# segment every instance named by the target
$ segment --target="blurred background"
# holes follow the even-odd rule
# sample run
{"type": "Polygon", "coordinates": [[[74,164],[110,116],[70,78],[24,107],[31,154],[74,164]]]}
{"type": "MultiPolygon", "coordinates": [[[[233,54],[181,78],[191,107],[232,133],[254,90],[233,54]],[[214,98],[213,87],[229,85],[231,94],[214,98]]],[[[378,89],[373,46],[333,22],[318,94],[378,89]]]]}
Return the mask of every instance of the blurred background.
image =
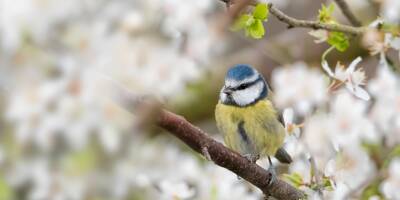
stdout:
{"type": "MultiPolygon", "coordinates": [[[[286,148],[294,158],[294,163],[280,169],[282,173],[301,176],[301,182],[297,185],[315,199],[400,199],[400,173],[400,81],[398,71],[400,38],[372,34],[351,39],[350,47],[345,53],[333,52],[327,58],[333,68],[338,61],[346,66],[358,56],[364,58],[357,67],[365,71],[366,81],[365,88],[372,98],[368,102],[357,98],[343,87],[333,92],[328,92],[330,80],[321,67],[321,55],[329,46],[325,44],[316,44],[308,29],[291,29],[271,16],[266,24],[266,36],[260,40],[248,38],[241,32],[230,32],[223,19],[227,17],[225,3],[214,0],[0,0],[0,200],[19,199],[42,200],[97,200],[198,199],[202,200],[247,199],[262,199],[261,192],[232,173],[205,160],[172,136],[154,127],[146,127],[141,123],[146,110],[136,108],[136,100],[146,96],[155,96],[170,110],[183,116],[221,141],[214,120],[214,110],[227,68],[238,63],[251,64],[264,74],[274,91],[275,103],[279,110],[289,108],[293,111],[292,124],[301,126],[301,134],[287,136],[286,148]],[[313,182],[309,157],[315,158],[317,167],[329,183],[320,198],[310,186],[313,182]],[[383,36],[386,40],[380,42],[387,47],[380,55],[370,55],[367,47],[372,42],[380,41],[383,36]]],[[[349,6],[364,25],[370,24],[380,15],[386,22],[400,24],[400,0],[348,0],[349,6]]],[[[270,0],[273,4],[289,15],[301,19],[316,19],[321,5],[331,1],[315,0],[270,0]]],[[[338,7],[333,14],[341,23],[348,24],[338,7]]],[[[260,161],[261,166],[267,166],[265,161],[260,161]]]]}

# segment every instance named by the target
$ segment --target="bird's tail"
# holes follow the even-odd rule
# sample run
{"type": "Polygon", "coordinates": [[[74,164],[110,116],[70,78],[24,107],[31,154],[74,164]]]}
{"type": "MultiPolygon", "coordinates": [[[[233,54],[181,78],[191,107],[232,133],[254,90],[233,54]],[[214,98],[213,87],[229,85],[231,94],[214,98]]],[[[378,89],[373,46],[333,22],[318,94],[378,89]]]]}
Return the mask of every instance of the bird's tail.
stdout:
{"type": "Polygon", "coordinates": [[[292,162],[292,158],[291,157],[283,147],[280,147],[277,151],[275,155],[276,158],[282,163],[290,164],[292,162]]]}

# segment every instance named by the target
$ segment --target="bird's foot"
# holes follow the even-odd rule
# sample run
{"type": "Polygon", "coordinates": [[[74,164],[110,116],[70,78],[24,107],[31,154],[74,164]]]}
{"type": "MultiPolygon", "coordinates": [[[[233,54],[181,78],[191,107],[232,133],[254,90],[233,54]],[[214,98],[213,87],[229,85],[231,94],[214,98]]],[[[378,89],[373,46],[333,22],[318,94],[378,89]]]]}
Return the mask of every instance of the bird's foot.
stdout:
{"type": "Polygon", "coordinates": [[[267,170],[270,175],[270,179],[268,181],[268,185],[269,185],[273,184],[276,180],[277,178],[277,174],[274,166],[272,165],[270,165],[268,169],[269,170],[267,170]]]}
{"type": "Polygon", "coordinates": [[[243,155],[248,161],[252,163],[256,163],[256,162],[260,157],[260,155],[246,154],[244,155],[243,155]]]}
{"type": "MultiPolygon", "coordinates": [[[[244,154],[243,157],[245,157],[248,161],[252,163],[256,163],[256,162],[260,157],[260,155],[248,154],[244,154]]],[[[241,180],[243,179],[239,176],[237,176],[238,181],[239,180],[241,180]]]]}

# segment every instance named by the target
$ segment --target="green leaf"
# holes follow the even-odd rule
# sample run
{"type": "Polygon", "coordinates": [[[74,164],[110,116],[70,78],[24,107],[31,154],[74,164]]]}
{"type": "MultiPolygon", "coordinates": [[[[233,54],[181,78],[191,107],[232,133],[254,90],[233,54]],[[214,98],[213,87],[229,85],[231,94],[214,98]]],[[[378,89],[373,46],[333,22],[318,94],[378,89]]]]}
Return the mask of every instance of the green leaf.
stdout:
{"type": "Polygon", "coordinates": [[[217,186],[213,184],[211,187],[210,195],[210,199],[213,200],[217,200],[218,198],[218,190],[217,186]]]}
{"type": "Polygon", "coordinates": [[[361,198],[359,199],[363,200],[367,200],[371,198],[369,197],[376,196],[381,197],[381,199],[385,199],[381,196],[383,196],[380,191],[379,189],[381,182],[379,180],[375,180],[362,191],[361,198]]]}
{"type": "Polygon", "coordinates": [[[14,193],[11,187],[6,181],[3,177],[0,177],[0,200],[6,200],[13,199],[14,197],[14,193]]]}
{"type": "Polygon", "coordinates": [[[94,169],[96,166],[98,159],[98,157],[96,153],[96,149],[91,145],[89,145],[89,146],[82,150],[75,152],[72,153],[65,158],[64,162],[65,162],[64,166],[67,173],[73,175],[81,175],[86,173],[94,169]]]}
{"type": "Polygon", "coordinates": [[[363,150],[365,150],[372,159],[379,165],[382,163],[386,154],[385,152],[384,154],[384,149],[381,143],[382,142],[375,143],[367,142],[363,141],[365,142],[362,142],[362,146],[363,150]]]}
{"type": "Polygon", "coordinates": [[[395,145],[397,146],[394,146],[390,153],[390,157],[396,157],[400,156],[400,145],[395,145]]]}
{"type": "Polygon", "coordinates": [[[259,3],[253,11],[252,15],[246,14],[241,15],[234,23],[232,27],[231,28],[232,31],[238,31],[244,29],[245,29],[246,36],[251,37],[255,39],[259,39],[263,37],[265,33],[265,30],[263,25],[263,21],[267,19],[269,10],[268,11],[268,6],[265,4],[259,3]]]}
{"type": "Polygon", "coordinates": [[[257,19],[256,19],[254,23],[248,27],[246,29],[246,35],[249,35],[255,39],[259,39],[263,37],[265,33],[264,27],[261,20],[257,19]]]}
{"type": "Polygon", "coordinates": [[[302,176],[298,173],[295,172],[291,174],[284,174],[284,178],[290,182],[296,187],[297,187],[301,186],[304,182],[302,176]]]}
{"type": "Polygon", "coordinates": [[[400,157],[400,145],[397,145],[391,149],[389,154],[387,155],[386,156],[386,157],[383,164],[384,167],[388,167],[392,159],[396,157],[400,157]]]}
{"type": "Polygon", "coordinates": [[[329,177],[323,177],[322,182],[322,184],[325,189],[329,191],[332,191],[333,189],[332,181],[331,180],[329,177]]]}
{"type": "Polygon", "coordinates": [[[382,23],[380,29],[384,32],[389,32],[393,35],[399,37],[400,35],[400,26],[398,25],[386,23],[382,23]]]}
{"type": "Polygon", "coordinates": [[[327,23],[334,22],[333,17],[332,19],[332,14],[334,10],[334,4],[332,3],[327,7],[324,5],[322,5],[322,7],[319,11],[318,20],[321,22],[327,23]]]}
{"type": "Polygon", "coordinates": [[[247,14],[243,14],[236,20],[231,28],[232,31],[238,31],[245,28],[249,26],[253,23],[254,23],[254,19],[252,15],[247,14]]]}
{"type": "Polygon", "coordinates": [[[344,33],[340,32],[330,32],[328,38],[327,42],[331,45],[335,47],[338,51],[343,52],[349,47],[349,40],[347,36],[344,33]]]}
{"type": "Polygon", "coordinates": [[[267,4],[261,3],[257,4],[257,5],[253,11],[253,14],[254,18],[262,20],[266,20],[268,16],[269,12],[267,4]]]}

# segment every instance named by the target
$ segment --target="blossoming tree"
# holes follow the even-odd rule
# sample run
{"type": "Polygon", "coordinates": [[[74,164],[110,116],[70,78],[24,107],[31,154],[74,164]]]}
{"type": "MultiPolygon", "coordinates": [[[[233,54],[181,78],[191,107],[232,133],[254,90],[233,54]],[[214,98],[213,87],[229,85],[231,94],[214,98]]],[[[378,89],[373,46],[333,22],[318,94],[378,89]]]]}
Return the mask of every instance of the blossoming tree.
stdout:
{"type": "Polygon", "coordinates": [[[214,199],[261,199],[270,196],[280,199],[400,199],[400,55],[400,0],[365,1],[335,0],[321,4],[313,0],[290,1],[286,0],[191,0],[84,1],[38,0],[0,0],[0,126],[0,199],[53,199],[57,200],[128,199],[214,199]],[[287,132],[285,147],[294,160],[289,166],[278,166],[278,180],[270,185],[266,184],[271,176],[260,166],[265,166],[266,159],[254,164],[223,146],[212,116],[226,67],[239,63],[250,63],[265,75],[272,89],[274,103],[282,113],[283,123],[287,132]],[[178,138],[164,133],[160,127],[178,138]]]}

